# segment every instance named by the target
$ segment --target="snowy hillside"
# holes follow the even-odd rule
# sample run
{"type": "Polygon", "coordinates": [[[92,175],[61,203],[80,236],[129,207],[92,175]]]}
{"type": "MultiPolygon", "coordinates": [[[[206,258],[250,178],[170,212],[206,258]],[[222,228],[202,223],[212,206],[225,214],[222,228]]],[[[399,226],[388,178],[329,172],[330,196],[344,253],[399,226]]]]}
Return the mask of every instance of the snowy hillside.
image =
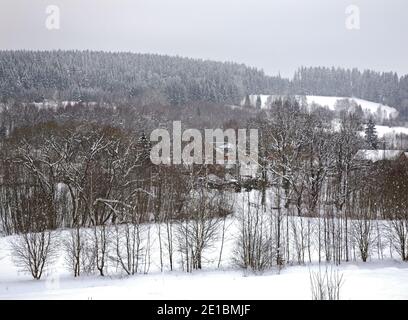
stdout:
{"type": "Polygon", "coordinates": [[[337,97],[315,96],[306,96],[307,104],[310,105],[313,103],[320,105],[324,107],[328,107],[329,109],[334,111],[339,101],[346,99],[351,103],[356,103],[354,104],[360,105],[366,117],[371,115],[378,119],[383,119],[381,120],[390,119],[394,119],[398,117],[398,111],[394,108],[387,106],[378,103],[356,98],[337,97]]]}
{"type": "MultiPolygon", "coordinates": [[[[361,106],[363,112],[366,117],[372,116],[378,120],[394,119],[398,117],[398,112],[395,108],[384,105],[374,102],[362,99],[345,97],[327,96],[297,96],[297,97],[301,103],[305,103],[309,106],[316,104],[334,111],[338,108],[338,104],[343,100],[348,100],[351,105],[357,105],[361,106]]],[[[251,105],[255,107],[258,97],[260,97],[262,103],[260,107],[264,109],[269,107],[273,101],[281,96],[275,95],[249,95],[251,105]]],[[[241,105],[245,105],[245,98],[241,101],[241,105]]]]}
{"type": "Polygon", "coordinates": [[[378,135],[380,138],[385,137],[394,137],[398,134],[403,134],[408,135],[408,128],[406,127],[393,127],[377,125],[376,127],[378,135]]]}

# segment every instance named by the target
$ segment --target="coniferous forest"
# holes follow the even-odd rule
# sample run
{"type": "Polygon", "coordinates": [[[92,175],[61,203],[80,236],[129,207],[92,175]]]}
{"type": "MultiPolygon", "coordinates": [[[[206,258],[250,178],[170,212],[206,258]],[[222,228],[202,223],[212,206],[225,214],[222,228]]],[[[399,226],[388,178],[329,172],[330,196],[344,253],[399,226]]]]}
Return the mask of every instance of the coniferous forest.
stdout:
{"type": "Polygon", "coordinates": [[[181,105],[199,101],[214,103],[238,104],[246,94],[313,95],[348,97],[355,97],[389,105],[397,109],[404,118],[408,115],[408,76],[390,72],[382,73],[368,70],[316,67],[301,67],[295,73],[292,79],[266,75],[263,71],[240,64],[228,62],[218,62],[151,54],[117,53],[86,51],[1,51],[0,56],[0,96],[3,103],[12,101],[23,102],[41,102],[45,100],[96,102],[130,102],[146,105],[150,104],[181,105]]]}

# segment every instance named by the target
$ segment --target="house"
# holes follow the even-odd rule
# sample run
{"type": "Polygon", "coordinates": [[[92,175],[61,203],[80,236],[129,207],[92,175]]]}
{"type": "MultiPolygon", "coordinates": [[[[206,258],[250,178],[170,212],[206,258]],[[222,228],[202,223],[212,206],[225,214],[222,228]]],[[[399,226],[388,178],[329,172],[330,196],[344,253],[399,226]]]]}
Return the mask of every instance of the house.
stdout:
{"type": "Polygon", "coordinates": [[[258,163],[254,161],[250,161],[246,163],[241,161],[240,162],[237,147],[238,146],[227,143],[215,147],[216,152],[224,155],[225,164],[224,165],[226,170],[230,175],[235,176],[233,179],[237,178],[242,179],[251,179],[257,177],[258,167],[258,163]]]}

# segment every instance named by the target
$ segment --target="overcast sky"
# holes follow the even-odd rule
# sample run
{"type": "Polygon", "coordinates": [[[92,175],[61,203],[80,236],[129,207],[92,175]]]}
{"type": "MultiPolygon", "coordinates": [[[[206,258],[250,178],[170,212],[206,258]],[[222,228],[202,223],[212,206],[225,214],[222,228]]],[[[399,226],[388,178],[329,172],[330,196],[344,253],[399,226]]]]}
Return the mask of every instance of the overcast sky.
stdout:
{"type": "Polygon", "coordinates": [[[270,75],[279,73],[290,77],[298,66],[335,66],[367,68],[383,71],[395,71],[401,74],[408,74],[408,0],[232,0],[0,0],[0,49],[83,49],[158,53],[226,61],[240,62],[263,69],[270,75]],[[47,5],[57,5],[60,9],[60,29],[50,31],[45,27],[47,5]],[[346,9],[351,4],[359,6],[361,21],[360,30],[348,30],[345,25],[347,16],[346,9]]]}

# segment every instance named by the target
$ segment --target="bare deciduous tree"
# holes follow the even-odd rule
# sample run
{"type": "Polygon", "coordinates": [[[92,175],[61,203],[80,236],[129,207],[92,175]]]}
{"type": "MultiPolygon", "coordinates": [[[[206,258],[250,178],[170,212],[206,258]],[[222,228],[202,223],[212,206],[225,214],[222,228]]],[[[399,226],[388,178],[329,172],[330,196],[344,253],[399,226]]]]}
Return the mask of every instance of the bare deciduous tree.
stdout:
{"type": "Polygon", "coordinates": [[[27,272],[33,276],[33,278],[39,280],[42,276],[47,267],[53,263],[57,257],[58,248],[55,234],[50,231],[41,231],[43,232],[31,233],[27,233],[14,236],[11,241],[12,259],[16,266],[22,269],[22,271],[27,272]]]}
{"type": "Polygon", "coordinates": [[[239,235],[238,233],[235,254],[235,263],[240,267],[254,271],[262,271],[272,266],[273,260],[276,258],[270,253],[273,247],[272,240],[268,231],[269,225],[266,213],[259,197],[252,200],[249,193],[243,202],[242,207],[238,209],[239,235]]]}
{"type": "Polygon", "coordinates": [[[194,269],[202,269],[203,255],[204,251],[214,245],[217,240],[219,235],[219,231],[223,221],[223,217],[231,213],[230,205],[226,200],[221,193],[212,192],[201,187],[200,189],[191,191],[190,198],[184,209],[184,217],[178,225],[177,234],[179,249],[184,258],[185,271],[190,272],[194,269]]]}
{"type": "Polygon", "coordinates": [[[311,291],[313,300],[340,300],[340,290],[344,282],[342,273],[340,275],[338,270],[334,270],[333,267],[327,268],[327,266],[323,273],[319,265],[319,271],[315,272],[311,271],[310,274],[311,291]]]}

